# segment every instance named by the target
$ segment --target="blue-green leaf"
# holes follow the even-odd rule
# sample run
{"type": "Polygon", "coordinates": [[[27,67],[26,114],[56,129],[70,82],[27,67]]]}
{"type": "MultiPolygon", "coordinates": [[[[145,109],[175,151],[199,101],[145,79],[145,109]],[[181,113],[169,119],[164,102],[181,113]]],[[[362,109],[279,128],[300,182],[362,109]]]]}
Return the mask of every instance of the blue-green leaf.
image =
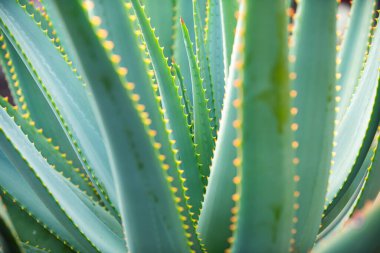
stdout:
{"type": "Polygon", "coordinates": [[[221,0],[221,3],[220,3],[222,11],[223,39],[223,48],[225,72],[225,77],[228,77],[228,69],[230,65],[231,60],[232,48],[233,50],[234,37],[237,20],[235,16],[238,10],[238,2],[234,0],[221,0]]]}
{"type": "Polygon", "coordinates": [[[195,41],[195,33],[193,25],[194,23],[193,18],[192,5],[192,1],[186,0],[176,0],[176,5],[175,30],[174,37],[175,35],[174,50],[174,58],[176,63],[180,66],[187,90],[189,95],[190,101],[192,103],[193,94],[192,91],[191,80],[190,67],[187,56],[186,50],[182,36],[181,31],[181,26],[179,22],[178,23],[179,18],[183,18],[185,23],[189,25],[188,30],[189,28],[189,33],[191,41],[195,41]]]}
{"type": "Polygon", "coordinates": [[[380,246],[378,236],[380,229],[380,204],[378,200],[372,205],[370,205],[363,210],[356,213],[349,223],[345,225],[344,229],[339,233],[329,237],[319,243],[312,252],[321,253],[326,252],[330,253],[351,252],[377,252],[380,246]]]}
{"type": "Polygon", "coordinates": [[[233,124],[237,129],[239,142],[237,166],[238,170],[236,181],[237,185],[237,194],[232,198],[237,201],[238,211],[233,223],[236,228],[233,237],[232,252],[286,252],[290,246],[293,213],[294,193],[295,185],[293,180],[294,170],[292,159],[294,152],[291,145],[293,134],[290,127],[291,121],[291,116],[290,112],[291,100],[289,96],[290,86],[288,75],[287,22],[285,4],[283,0],[271,1],[252,0],[254,1],[242,1],[241,4],[246,4],[246,12],[240,13],[245,19],[243,60],[241,64],[242,78],[238,84],[238,98],[242,100],[238,108],[238,120],[233,124]]]}
{"type": "Polygon", "coordinates": [[[193,135],[193,108],[190,102],[190,100],[188,96],[187,91],[184,84],[184,79],[180,70],[180,67],[175,63],[173,63],[172,71],[174,76],[176,77],[177,86],[179,87],[179,90],[182,103],[184,106],[184,110],[186,115],[187,121],[189,126],[191,126],[190,131],[193,135]]]}
{"type": "Polygon", "coordinates": [[[356,207],[361,194],[367,185],[367,179],[369,174],[372,167],[372,161],[376,148],[378,144],[377,138],[375,138],[373,145],[367,154],[365,160],[362,165],[360,169],[353,180],[349,184],[346,191],[342,193],[340,198],[330,207],[324,212],[321,225],[320,232],[318,236],[318,240],[327,236],[342,228],[344,224],[349,218],[356,207]]]}
{"type": "Polygon", "coordinates": [[[157,151],[161,148],[156,145],[152,137],[157,133],[149,128],[151,122],[148,115],[138,103],[139,99],[138,95],[133,92],[134,87],[126,81],[125,73],[120,67],[118,63],[112,61],[112,47],[104,38],[98,38],[96,34],[99,30],[92,26],[85,10],[78,1],[72,1],[68,3],[60,1],[51,1],[58,10],[65,25],[66,33],[70,35],[71,41],[80,60],[80,66],[93,94],[93,101],[97,114],[97,118],[102,128],[102,133],[107,145],[118,196],[118,203],[121,213],[128,248],[134,252],[146,252],[154,250],[160,252],[185,251],[189,250],[189,244],[177,205],[178,198],[174,198],[174,189],[169,188],[171,179],[165,171],[166,167],[162,162],[165,158],[157,151]]]}
{"type": "Polygon", "coordinates": [[[339,64],[337,70],[339,77],[337,84],[339,101],[337,105],[339,109],[336,118],[341,121],[352,100],[352,97],[355,92],[358,82],[365,58],[368,43],[372,18],[372,13],[375,0],[354,0],[351,9],[351,13],[347,31],[337,58],[339,64]]]}
{"type": "Polygon", "coordinates": [[[207,24],[206,43],[206,47],[208,55],[210,67],[211,80],[213,92],[215,111],[215,119],[217,123],[217,128],[220,121],[225,89],[225,64],[223,56],[224,56],[223,38],[222,23],[222,15],[220,5],[220,0],[209,0],[209,4],[207,16],[208,23],[207,24]]]}
{"type": "Polygon", "coordinates": [[[201,213],[198,225],[198,230],[202,241],[210,253],[215,252],[223,252],[229,247],[228,238],[231,238],[233,232],[231,219],[236,212],[235,203],[232,198],[236,191],[236,186],[233,180],[237,175],[234,161],[237,157],[237,151],[236,147],[240,143],[236,141],[237,135],[236,130],[233,125],[234,122],[237,118],[237,110],[235,106],[242,100],[237,99],[237,88],[234,84],[238,84],[241,79],[241,70],[239,67],[242,60],[242,54],[243,45],[242,39],[243,33],[242,31],[243,15],[241,15],[238,23],[234,45],[234,50],[232,56],[232,62],[229,70],[230,74],[227,83],[227,88],[225,101],[225,105],[222,112],[222,118],[219,132],[223,133],[217,138],[215,153],[212,163],[211,172],[201,213]]]}
{"type": "Polygon", "coordinates": [[[16,94],[11,93],[17,106],[17,111],[21,113],[26,120],[36,125],[36,128],[40,129],[47,138],[51,139],[51,145],[55,145],[60,151],[66,155],[67,159],[72,161],[74,166],[80,169],[82,174],[84,171],[74,149],[71,145],[68,136],[66,136],[65,131],[58,118],[54,114],[53,108],[50,107],[48,101],[45,97],[17,52],[4,34],[0,39],[2,48],[1,50],[5,55],[2,64],[3,69],[9,69],[9,73],[11,74],[11,79],[8,78],[8,83],[12,90],[14,90],[16,94]]]}
{"type": "Polygon", "coordinates": [[[206,180],[210,172],[209,168],[211,164],[211,160],[214,147],[214,142],[210,123],[211,121],[209,117],[209,110],[207,107],[207,102],[204,88],[203,87],[201,76],[198,64],[195,56],[193,52],[193,48],[188,31],[188,30],[182,18],[181,20],[182,26],[182,31],[189,60],[190,65],[192,86],[193,94],[193,105],[194,125],[194,142],[196,146],[195,149],[199,157],[200,168],[201,176],[203,177],[205,187],[207,184],[206,180]]]}
{"type": "Polygon", "coordinates": [[[297,149],[294,161],[297,165],[296,172],[297,190],[299,194],[295,219],[296,223],[294,231],[294,249],[301,252],[309,251],[312,247],[318,232],[324,206],[324,199],[327,188],[330,164],[332,155],[333,133],[334,129],[335,85],[336,78],[335,74],[336,64],[336,15],[337,5],[336,1],[324,0],[319,1],[309,0],[303,0],[297,8],[297,17],[295,21],[294,46],[289,58],[293,63],[293,72],[289,75],[293,82],[293,89],[290,94],[294,99],[292,111],[295,116],[292,128],[296,131],[293,147],[297,149]]]}
{"type": "Polygon", "coordinates": [[[369,202],[374,201],[377,197],[380,191],[380,186],[379,182],[380,178],[380,151],[378,147],[373,158],[372,165],[370,169],[368,174],[366,183],[362,193],[361,194],[358,202],[356,207],[355,208],[356,210],[361,209],[364,207],[367,202],[369,202]]]}
{"type": "Polygon", "coordinates": [[[162,98],[163,107],[165,111],[165,117],[169,120],[168,127],[173,131],[172,136],[175,142],[175,148],[178,149],[178,158],[181,162],[181,169],[184,170],[183,176],[186,180],[185,185],[188,189],[189,203],[192,207],[192,212],[194,212],[197,218],[200,212],[201,202],[203,199],[203,186],[199,169],[193,141],[190,134],[190,128],[187,123],[186,115],[184,113],[184,106],[181,105],[181,100],[178,94],[178,88],[175,84],[175,79],[171,74],[170,69],[154,34],[142,8],[137,0],[132,0],[131,2],[133,6],[140,24],[142,33],[145,39],[157,79],[159,87],[159,91],[162,98]]]}
{"type": "Polygon", "coordinates": [[[345,115],[336,129],[336,135],[334,140],[335,144],[333,151],[336,155],[333,160],[334,162],[331,168],[331,174],[329,183],[329,187],[326,198],[326,205],[330,204],[335,198],[339,198],[340,192],[344,192],[346,184],[351,182],[355,176],[366,156],[376,132],[380,119],[380,92],[379,79],[380,53],[380,29],[377,29],[375,35],[370,51],[368,59],[357,90],[349,107],[345,115]]]}
{"type": "Polygon", "coordinates": [[[107,192],[113,203],[116,201],[115,191],[113,181],[109,167],[104,144],[102,139],[88,98],[89,94],[85,86],[79,79],[51,41],[16,1],[6,1],[0,3],[0,27],[13,45],[41,90],[42,90],[50,105],[54,110],[55,115],[64,127],[66,135],[69,136],[72,146],[76,149],[77,155],[80,159],[84,168],[87,172],[106,203],[108,203],[107,192]]]}
{"type": "Polygon", "coordinates": [[[46,138],[34,125],[33,121],[28,121],[9,104],[6,99],[0,98],[0,107],[4,108],[10,117],[14,119],[16,123],[21,129],[28,138],[35,146],[38,151],[41,152],[41,155],[46,158],[50,165],[60,172],[74,184],[84,191],[90,196],[96,199],[98,197],[94,191],[91,185],[89,185],[88,178],[81,174],[80,170],[73,167],[72,162],[66,159],[66,154],[61,153],[58,149],[53,146],[50,139],[46,138]]]}
{"type": "Polygon", "coordinates": [[[99,218],[99,210],[102,210],[84,194],[50,167],[46,160],[42,157],[32,144],[2,108],[0,110],[0,146],[5,154],[32,189],[61,223],[86,251],[100,250],[104,251],[121,252],[125,251],[124,244],[122,237],[121,228],[111,215],[107,214],[99,218]],[[110,226],[111,222],[114,225],[110,226]]]}
{"type": "Polygon", "coordinates": [[[164,49],[164,53],[167,58],[172,58],[173,54],[174,41],[176,21],[175,15],[176,9],[175,7],[177,0],[164,0],[160,1],[154,0],[143,0],[142,2],[145,6],[146,14],[151,18],[152,26],[156,31],[157,36],[160,38],[160,44],[164,49]]]}
{"type": "Polygon", "coordinates": [[[7,213],[7,210],[0,198],[0,247],[2,252],[9,253],[20,253],[25,252],[21,249],[21,245],[20,242],[9,217],[7,213]]]}
{"type": "MultiPolygon", "coordinates": [[[[200,77],[201,77],[207,101],[207,105],[210,110],[210,116],[212,120],[211,123],[211,127],[213,127],[213,135],[216,136],[216,125],[220,122],[216,119],[215,112],[215,103],[214,95],[213,86],[210,73],[210,68],[208,55],[206,50],[206,46],[204,38],[205,38],[204,33],[204,27],[203,27],[200,13],[201,11],[201,3],[197,0],[193,0],[193,6],[194,20],[196,51],[196,57],[200,70],[200,77]]],[[[189,62],[191,66],[191,61],[189,61],[189,62]]],[[[185,45],[186,47],[186,40],[185,45]]],[[[191,84],[194,85],[194,83],[191,84]]]]}
{"type": "Polygon", "coordinates": [[[0,149],[0,164],[2,169],[0,171],[0,181],[1,191],[5,194],[10,196],[14,202],[21,203],[22,208],[38,220],[45,227],[70,246],[78,250],[85,250],[80,245],[79,241],[74,237],[67,230],[48,208],[45,203],[41,200],[18,171],[0,149]]]}
{"type": "Polygon", "coordinates": [[[30,245],[37,245],[44,249],[48,251],[65,253],[66,252],[75,252],[73,248],[67,245],[67,243],[48,230],[47,226],[37,219],[26,209],[17,202],[11,198],[10,194],[2,194],[3,201],[7,209],[10,218],[21,241],[30,245]]]}

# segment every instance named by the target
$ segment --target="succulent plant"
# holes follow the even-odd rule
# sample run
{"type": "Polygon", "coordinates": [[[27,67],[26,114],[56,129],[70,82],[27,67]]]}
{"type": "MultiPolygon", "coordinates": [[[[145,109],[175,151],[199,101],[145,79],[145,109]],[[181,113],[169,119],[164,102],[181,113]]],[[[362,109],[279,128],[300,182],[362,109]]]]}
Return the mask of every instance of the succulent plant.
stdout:
{"type": "Polygon", "coordinates": [[[12,97],[0,97],[0,183],[2,202],[0,209],[0,243],[2,252],[306,252],[375,252],[380,246],[376,237],[380,228],[380,204],[373,204],[380,190],[380,153],[377,149],[380,114],[379,81],[380,51],[380,29],[376,29],[377,0],[353,0],[347,27],[337,30],[337,0],[300,0],[297,6],[292,1],[239,0],[45,0],[34,3],[27,0],[0,0],[0,60],[12,97]]]}

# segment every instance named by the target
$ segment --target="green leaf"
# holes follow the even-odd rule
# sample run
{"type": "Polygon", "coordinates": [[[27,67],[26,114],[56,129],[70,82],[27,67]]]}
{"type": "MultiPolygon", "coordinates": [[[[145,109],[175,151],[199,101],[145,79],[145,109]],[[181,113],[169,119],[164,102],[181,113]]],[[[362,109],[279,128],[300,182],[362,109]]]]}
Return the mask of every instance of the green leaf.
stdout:
{"type": "Polygon", "coordinates": [[[9,217],[7,213],[7,210],[0,198],[0,247],[2,252],[7,253],[19,253],[24,252],[21,248],[20,242],[9,217]]]}
{"type": "Polygon", "coordinates": [[[333,235],[318,243],[313,252],[320,253],[327,252],[331,253],[350,252],[377,252],[380,246],[378,236],[380,229],[380,204],[378,200],[372,206],[371,204],[363,210],[355,214],[348,224],[346,224],[343,230],[338,233],[333,235]]]}
{"type": "MultiPolygon", "coordinates": [[[[209,6],[209,0],[196,0],[197,2],[198,8],[199,6],[198,13],[200,22],[200,26],[202,29],[204,35],[206,30],[207,24],[207,10],[209,6]]],[[[194,8],[193,11],[194,16],[195,16],[194,12],[194,8]]],[[[195,30],[196,30],[195,26],[194,29],[195,30]]],[[[194,1],[193,4],[194,6],[194,1]]],[[[194,21],[195,23],[195,20],[194,21]]]]}
{"type": "Polygon", "coordinates": [[[335,96],[334,92],[336,79],[335,75],[336,61],[335,57],[336,53],[336,17],[337,3],[333,1],[322,0],[324,1],[303,0],[298,7],[295,25],[294,42],[295,46],[292,50],[289,58],[291,62],[295,62],[290,77],[293,81],[293,90],[290,94],[294,99],[292,111],[295,115],[292,127],[296,131],[293,147],[297,149],[294,161],[297,165],[296,170],[297,175],[295,179],[299,181],[296,187],[299,194],[295,219],[296,223],[294,233],[294,250],[302,252],[310,251],[318,232],[324,206],[324,202],[328,181],[333,141],[335,96]]]}
{"type": "Polygon", "coordinates": [[[161,152],[165,157],[164,163],[168,168],[168,175],[173,178],[172,186],[177,189],[175,193],[176,197],[181,199],[180,205],[184,211],[182,214],[186,217],[186,223],[188,227],[188,232],[193,235],[192,240],[194,249],[200,251],[200,246],[199,242],[196,238],[192,214],[189,211],[186,188],[184,188],[178,165],[180,163],[176,159],[172,143],[169,139],[169,135],[165,125],[163,112],[152,81],[151,71],[149,71],[151,60],[148,58],[144,58],[145,52],[139,45],[139,37],[136,35],[134,27],[139,25],[134,24],[134,19],[129,17],[122,1],[104,2],[96,0],[94,3],[94,7],[89,14],[93,24],[96,19],[104,20],[101,24],[95,28],[101,31],[107,31],[107,40],[112,42],[114,46],[112,52],[111,61],[119,62],[119,66],[126,69],[128,73],[127,78],[129,85],[134,85],[134,93],[139,96],[139,103],[143,106],[151,121],[150,129],[157,131],[154,140],[161,145],[161,152]],[[122,29],[123,33],[119,32],[122,29]]]}
{"type": "Polygon", "coordinates": [[[6,206],[11,220],[19,236],[21,241],[30,245],[35,245],[45,249],[51,252],[74,252],[73,247],[72,249],[68,246],[66,242],[61,239],[54,234],[52,234],[46,226],[33,216],[24,208],[20,204],[15,201],[11,199],[10,195],[3,194],[3,201],[6,206]]]}
{"type": "Polygon", "coordinates": [[[355,208],[356,210],[364,208],[365,204],[368,202],[374,201],[377,197],[380,191],[380,184],[378,183],[380,179],[380,151],[377,147],[377,149],[373,158],[372,165],[370,169],[368,174],[366,183],[362,193],[361,194],[358,202],[356,207],[355,208]]]}
{"type": "Polygon", "coordinates": [[[179,66],[175,63],[173,63],[173,67],[172,70],[173,74],[176,78],[177,86],[179,86],[179,90],[182,103],[185,107],[184,108],[188,124],[190,126],[190,131],[193,135],[193,126],[194,128],[193,121],[193,109],[184,84],[184,79],[181,73],[179,66]]]}
{"type": "Polygon", "coordinates": [[[175,142],[175,148],[178,149],[178,158],[181,162],[181,169],[184,170],[183,176],[186,180],[185,185],[188,189],[189,203],[191,206],[196,218],[198,217],[200,211],[201,203],[203,199],[203,186],[196,156],[194,144],[190,135],[190,128],[187,124],[187,121],[183,106],[181,104],[181,100],[178,94],[178,87],[176,87],[174,77],[172,76],[166,60],[148,21],[142,8],[137,0],[132,0],[131,2],[136,13],[136,15],[140,23],[142,33],[145,39],[157,79],[159,87],[159,91],[162,98],[163,107],[165,111],[165,118],[169,120],[169,129],[173,130],[172,135],[175,142]]]}
{"type": "Polygon", "coordinates": [[[60,1],[54,1],[55,6],[59,12],[77,53],[81,61],[80,65],[91,89],[98,119],[108,148],[108,154],[112,164],[111,168],[115,179],[122,219],[128,247],[131,251],[146,252],[153,249],[157,252],[170,252],[174,250],[184,252],[189,250],[189,244],[181,219],[181,215],[174,196],[174,189],[170,189],[169,178],[165,172],[164,159],[158,152],[159,148],[154,142],[153,137],[156,133],[148,128],[151,122],[148,116],[138,104],[139,97],[133,93],[133,88],[126,80],[118,64],[112,61],[112,49],[104,39],[99,39],[96,34],[99,30],[92,26],[84,9],[78,1],[72,1],[68,3],[60,1]]]}
{"type": "Polygon", "coordinates": [[[44,34],[48,36],[51,41],[56,47],[59,51],[61,55],[69,65],[72,71],[80,80],[81,77],[76,68],[76,63],[71,61],[72,51],[70,48],[62,47],[66,46],[65,41],[61,41],[61,37],[58,38],[56,28],[51,22],[50,17],[47,13],[42,1],[39,3],[26,0],[16,0],[19,4],[37,24],[43,32],[44,34]],[[70,52],[66,53],[66,50],[70,52]],[[70,58],[69,56],[70,53],[70,58]]]}
{"type": "Polygon", "coordinates": [[[11,82],[8,82],[16,94],[12,94],[17,106],[17,110],[25,117],[27,121],[35,122],[37,128],[41,129],[44,135],[52,139],[52,144],[58,145],[57,148],[59,148],[61,152],[66,154],[67,158],[72,161],[75,166],[81,169],[82,173],[84,172],[80,162],[75,152],[75,150],[70,143],[68,136],[66,136],[63,126],[54,114],[54,109],[50,106],[48,101],[45,97],[17,52],[6,36],[3,35],[0,39],[0,43],[2,43],[2,51],[6,56],[2,64],[3,69],[9,69],[12,75],[11,82]]]}
{"type": "Polygon", "coordinates": [[[350,184],[355,176],[366,156],[376,132],[380,119],[380,89],[379,82],[380,50],[380,29],[376,29],[375,36],[370,51],[368,59],[357,90],[349,107],[344,117],[336,129],[337,133],[334,140],[335,144],[333,151],[336,155],[333,160],[334,162],[331,168],[331,173],[328,191],[326,197],[326,205],[330,205],[340,196],[341,192],[344,193],[346,186],[350,184]]]}
{"type": "Polygon", "coordinates": [[[35,128],[33,121],[28,121],[21,115],[4,99],[0,97],[0,107],[6,110],[9,116],[15,120],[15,122],[21,129],[28,138],[35,146],[38,151],[42,153],[40,154],[47,159],[48,163],[52,166],[58,171],[62,173],[66,178],[70,178],[70,181],[88,194],[88,195],[97,199],[98,197],[94,191],[94,189],[90,186],[87,178],[80,174],[81,172],[80,170],[73,167],[71,161],[65,159],[65,155],[57,150],[52,144],[50,139],[46,138],[42,133],[42,132],[35,128]]]}
{"type": "Polygon", "coordinates": [[[68,231],[47,207],[46,205],[38,196],[29,185],[28,183],[18,171],[16,167],[14,167],[6,157],[4,153],[0,149],[0,163],[2,170],[0,170],[0,182],[2,194],[5,194],[11,198],[13,202],[22,203],[20,205],[22,209],[26,211],[37,220],[53,234],[62,239],[61,240],[77,250],[85,250],[80,245],[79,241],[71,235],[68,231]]]}
{"type": "Polygon", "coordinates": [[[182,32],[184,37],[185,45],[187,51],[190,64],[191,76],[193,94],[193,98],[194,128],[194,142],[196,146],[195,149],[199,157],[200,168],[201,176],[203,177],[205,187],[207,184],[207,177],[209,176],[210,170],[209,168],[211,164],[212,155],[214,147],[214,142],[212,134],[212,130],[210,125],[209,110],[207,107],[207,101],[206,99],[199,68],[196,58],[193,52],[193,48],[188,31],[183,19],[181,19],[182,27],[182,32]]]}
{"type": "Polygon", "coordinates": [[[223,40],[222,21],[222,17],[220,5],[220,0],[209,0],[209,4],[207,16],[208,24],[207,22],[206,41],[206,47],[209,60],[210,68],[211,80],[213,91],[213,96],[215,100],[214,104],[215,106],[215,119],[217,123],[216,125],[218,126],[221,116],[221,111],[223,106],[223,102],[225,89],[225,78],[224,53],[223,40]]]}
{"type": "Polygon", "coordinates": [[[28,253],[43,253],[50,252],[45,249],[39,248],[41,247],[34,246],[27,244],[23,243],[22,246],[25,252],[28,253]]]}
{"type": "Polygon", "coordinates": [[[169,58],[172,58],[173,54],[174,41],[175,27],[176,18],[175,17],[176,12],[175,7],[177,0],[165,0],[161,1],[153,0],[143,0],[142,3],[144,4],[147,15],[151,18],[152,27],[155,28],[157,36],[160,38],[160,45],[164,47],[164,55],[169,58]]]}
{"type": "MultiPolygon", "coordinates": [[[[201,11],[201,4],[198,0],[193,0],[194,25],[195,31],[196,55],[196,59],[198,63],[200,70],[200,76],[202,80],[203,88],[205,89],[205,93],[207,101],[207,105],[210,110],[210,118],[212,119],[211,123],[211,127],[213,127],[213,136],[216,137],[216,129],[217,129],[216,125],[219,123],[216,118],[215,113],[214,96],[212,84],[211,80],[209,60],[208,55],[206,51],[206,46],[204,38],[204,28],[202,22],[200,13],[201,11]]],[[[191,61],[189,61],[190,65],[191,67],[191,61]]],[[[185,44],[186,47],[186,41],[185,44]]]]}
{"type": "Polygon", "coordinates": [[[336,116],[337,120],[342,120],[352,100],[352,97],[355,92],[358,82],[365,58],[367,50],[367,46],[369,39],[373,8],[375,1],[373,0],[354,0],[351,9],[351,13],[347,31],[341,47],[342,47],[337,57],[339,65],[338,64],[337,72],[340,77],[337,81],[337,87],[339,90],[337,95],[341,101],[337,104],[339,111],[336,116]]]}
{"type": "Polygon", "coordinates": [[[2,70],[3,73],[7,82],[7,86],[9,89],[12,97],[17,108],[20,112],[24,114],[28,112],[27,106],[26,106],[25,102],[25,98],[23,98],[22,90],[19,87],[19,82],[18,77],[13,66],[13,62],[10,55],[9,50],[7,50],[7,45],[4,40],[5,40],[5,36],[0,29],[0,43],[1,47],[0,52],[0,62],[2,70]]]}
{"type": "Polygon", "coordinates": [[[324,212],[320,229],[320,232],[318,236],[318,240],[327,236],[332,233],[341,229],[344,224],[349,218],[356,207],[361,194],[365,188],[367,183],[367,179],[372,166],[372,161],[376,148],[378,144],[377,138],[375,138],[373,145],[367,154],[365,160],[362,165],[355,177],[349,185],[346,190],[337,201],[335,201],[334,205],[329,208],[324,212]]]}
{"type": "Polygon", "coordinates": [[[121,228],[111,215],[105,215],[100,218],[97,204],[91,200],[68,181],[50,167],[47,162],[39,153],[3,109],[0,109],[0,146],[5,154],[32,189],[39,197],[54,215],[69,232],[72,236],[79,240],[81,246],[87,251],[99,250],[104,251],[121,252],[125,251],[121,228]],[[112,221],[113,225],[109,226],[112,221]]]}
{"type": "Polygon", "coordinates": [[[179,18],[183,18],[186,24],[190,25],[188,28],[191,41],[195,41],[195,33],[193,25],[194,24],[192,8],[192,1],[186,0],[176,0],[175,32],[174,35],[175,40],[174,45],[174,58],[176,63],[180,66],[182,74],[184,78],[184,82],[187,86],[186,88],[188,92],[191,104],[193,97],[191,81],[190,64],[188,61],[187,54],[185,46],[181,32],[181,26],[179,22],[177,22],[179,18]]]}
{"type": "Polygon", "coordinates": [[[243,15],[240,15],[239,23],[237,27],[231,66],[229,78],[227,82],[227,88],[224,109],[223,107],[220,129],[221,134],[216,141],[216,147],[212,163],[211,172],[201,213],[198,225],[198,230],[202,241],[209,252],[224,252],[229,246],[228,240],[232,235],[233,231],[231,228],[232,223],[231,218],[236,212],[235,203],[232,198],[236,191],[236,186],[233,180],[236,176],[236,168],[233,161],[237,158],[237,151],[236,147],[240,144],[234,140],[238,137],[235,129],[233,123],[237,118],[237,110],[234,104],[238,104],[241,100],[237,100],[237,89],[234,85],[241,80],[241,69],[238,67],[242,60],[241,52],[243,48],[242,39],[243,32],[242,31],[243,15]]]}
{"type": "Polygon", "coordinates": [[[294,195],[294,167],[292,163],[293,151],[291,144],[293,134],[290,127],[291,120],[290,109],[291,101],[289,96],[290,84],[288,76],[287,37],[287,21],[284,0],[266,1],[255,0],[243,2],[246,6],[246,12],[238,14],[245,16],[243,63],[239,64],[242,72],[242,78],[238,86],[238,96],[242,103],[238,107],[238,119],[234,124],[238,132],[238,140],[241,144],[238,149],[238,159],[235,163],[238,169],[237,184],[237,193],[232,199],[239,200],[237,216],[234,217],[236,229],[234,232],[232,252],[284,252],[289,250],[292,226],[294,195]]]}
{"type": "Polygon", "coordinates": [[[231,60],[231,56],[233,49],[234,37],[237,20],[235,16],[238,10],[238,2],[234,0],[221,0],[222,17],[223,43],[223,48],[225,72],[225,77],[228,77],[229,73],[228,74],[228,69],[230,65],[231,60]]]}
{"type": "Polygon", "coordinates": [[[60,41],[55,31],[43,5],[28,1],[29,0],[17,0],[17,1],[22,7],[25,11],[29,13],[31,18],[35,20],[44,32],[47,35],[51,38],[56,46],[60,46],[60,41]]]}
{"type": "Polygon", "coordinates": [[[72,145],[75,149],[79,158],[105,203],[109,203],[108,194],[112,202],[116,202],[116,197],[113,181],[109,167],[104,144],[102,139],[88,98],[89,94],[82,81],[79,80],[69,65],[61,55],[55,46],[32,19],[29,16],[15,1],[0,2],[0,26],[17,51],[44,95],[48,100],[50,105],[54,110],[55,115],[64,127],[72,145]]]}

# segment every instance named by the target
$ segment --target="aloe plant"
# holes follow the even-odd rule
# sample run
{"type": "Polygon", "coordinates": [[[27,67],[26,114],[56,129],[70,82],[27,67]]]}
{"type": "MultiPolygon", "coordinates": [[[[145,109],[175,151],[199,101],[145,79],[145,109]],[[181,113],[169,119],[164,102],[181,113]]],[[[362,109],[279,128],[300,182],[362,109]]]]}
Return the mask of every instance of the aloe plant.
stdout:
{"type": "Polygon", "coordinates": [[[353,0],[346,29],[337,31],[338,3],[333,0],[299,0],[296,9],[292,1],[228,0],[69,0],[43,0],[34,4],[27,0],[0,0],[0,61],[12,97],[0,97],[0,183],[2,202],[0,210],[0,242],[3,252],[310,252],[377,251],[380,247],[376,239],[380,225],[379,204],[373,204],[380,190],[380,156],[377,131],[380,119],[379,78],[380,56],[380,31],[377,26],[376,0],[353,0]]]}

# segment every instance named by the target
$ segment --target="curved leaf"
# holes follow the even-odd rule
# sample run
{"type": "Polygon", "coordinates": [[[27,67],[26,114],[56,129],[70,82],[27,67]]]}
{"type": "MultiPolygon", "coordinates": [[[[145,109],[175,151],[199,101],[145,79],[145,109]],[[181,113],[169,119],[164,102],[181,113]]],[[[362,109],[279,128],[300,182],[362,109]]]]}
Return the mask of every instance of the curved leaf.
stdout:
{"type": "Polygon", "coordinates": [[[221,134],[216,141],[216,147],[210,171],[211,171],[203,205],[198,225],[198,230],[202,241],[210,253],[224,252],[229,246],[228,240],[232,235],[233,231],[231,228],[232,223],[231,219],[234,215],[233,211],[235,206],[232,196],[236,193],[236,186],[233,180],[236,176],[236,168],[233,161],[237,158],[236,140],[237,136],[236,130],[232,124],[237,118],[237,110],[235,106],[240,100],[237,99],[237,88],[235,86],[241,78],[241,70],[239,67],[242,60],[242,51],[243,47],[242,36],[243,15],[240,14],[237,28],[232,57],[232,62],[229,70],[230,74],[227,83],[227,88],[224,109],[223,107],[220,129],[221,134]]]}
{"type": "Polygon", "coordinates": [[[175,146],[178,150],[178,158],[181,162],[181,169],[184,170],[183,176],[186,180],[184,185],[188,188],[189,202],[195,215],[195,217],[198,217],[203,199],[203,185],[201,179],[201,175],[198,166],[198,162],[193,141],[190,135],[190,128],[187,124],[186,116],[178,94],[178,88],[175,84],[174,78],[171,73],[162,51],[152,30],[143,10],[137,0],[131,0],[134,9],[137,17],[140,23],[142,33],[145,39],[156,75],[159,87],[159,91],[162,98],[163,105],[165,112],[165,117],[169,120],[168,125],[172,131],[172,136],[175,141],[175,146]]]}
{"type": "Polygon", "coordinates": [[[193,95],[193,105],[194,125],[194,136],[195,150],[199,155],[200,171],[202,176],[204,180],[204,186],[208,185],[207,184],[207,178],[210,172],[209,168],[211,164],[212,154],[214,147],[214,142],[210,123],[211,121],[209,117],[209,110],[207,107],[206,93],[204,89],[198,64],[195,56],[193,52],[193,47],[189,35],[188,31],[183,19],[181,19],[182,27],[182,31],[189,60],[190,66],[191,76],[193,95]]]}
{"type": "Polygon", "coordinates": [[[93,99],[101,129],[107,145],[118,196],[118,203],[121,213],[126,240],[131,251],[146,252],[154,250],[158,252],[170,252],[175,250],[186,252],[189,248],[189,244],[182,221],[180,212],[174,197],[174,189],[170,188],[170,180],[165,171],[165,167],[162,161],[166,158],[159,155],[159,148],[151,138],[157,133],[149,129],[151,122],[148,116],[138,104],[139,96],[133,93],[133,86],[127,83],[124,73],[117,63],[113,62],[111,58],[112,48],[103,38],[98,38],[96,34],[98,30],[92,26],[82,5],[77,1],[72,1],[68,3],[60,1],[53,1],[65,25],[66,31],[70,36],[76,52],[81,60],[80,65],[93,93],[93,99]]]}
{"type": "Polygon", "coordinates": [[[55,115],[64,127],[66,135],[69,136],[72,145],[75,149],[79,158],[94,184],[102,196],[105,203],[109,202],[106,192],[114,203],[116,199],[113,181],[109,167],[104,144],[99,131],[92,109],[90,108],[89,95],[87,90],[82,83],[72,71],[68,64],[58,51],[55,46],[32,19],[24,11],[15,1],[6,1],[0,3],[0,26],[17,51],[38,85],[48,100],[50,105],[54,110],[55,115]]]}
{"type": "MultiPolygon", "coordinates": [[[[51,168],[43,157],[38,152],[8,115],[1,108],[0,113],[0,146],[5,154],[32,189],[39,197],[54,215],[73,236],[80,241],[81,246],[87,250],[92,251],[95,249],[104,251],[121,252],[125,251],[124,244],[122,237],[121,228],[116,226],[117,222],[114,222],[114,226],[109,227],[106,219],[100,219],[96,211],[96,203],[89,200],[87,196],[85,195],[51,168]],[[87,204],[89,201],[91,205],[87,204]]],[[[108,215],[109,219],[113,220],[112,216],[108,215]]]]}
{"type": "Polygon", "coordinates": [[[357,212],[351,220],[340,233],[325,239],[325,240],[320,242],[313,251],[317,253],[327,252],[331,253],[348,252],[377,252],[380,246],[378,235],[380,231],[380,204],[377,200],[373,205],[369,204],[364,210],[357,212]]]}
{"type": "Polygon", "coordinates": [[[349,106],[356,89],[358,82],[365,58],[369,39],[373,8],[375,0],[354,0],[351,9],[351,13],[347,31],[337,58],[339,64],[337,70],[340,77],[337,81],[337,86],[339,90],[337,95],[340,101],[337,104],[339,111],[336,116],[338,120],[342,119],[349,106]]]}
{"type": "Polygon", "coordinates": [[[346,183],[350,184],[355,176],[366,156],[376,132],[380,119],[380,88],[379,83],[380,49],[380,29],[377,29],[375,35],[366,65],[359,84],[358,89],[354,96],[352,101],[344,117],[336,130],[336,135],[334,139],[336,144],[333,151],[336,155],[334,158],[334,162],[331,168],[331,174],[329,182],[329,187],[326,198],[326,205],[330,205],[342,192],[344,193],[346,183]]]}
{"type": "Polygon", "coordinates": [[[42,248],[48,251],[55,252],[75,252],[67,243],[55,235],[50,232],[47,227],[30,214],[26,209],[21,206],[17,202],[13,201],[9,195],[3,195],[3,201],[6,206],[11,220],[19,236],[21,241],[29,245],[37,245],[42,248]]]}

